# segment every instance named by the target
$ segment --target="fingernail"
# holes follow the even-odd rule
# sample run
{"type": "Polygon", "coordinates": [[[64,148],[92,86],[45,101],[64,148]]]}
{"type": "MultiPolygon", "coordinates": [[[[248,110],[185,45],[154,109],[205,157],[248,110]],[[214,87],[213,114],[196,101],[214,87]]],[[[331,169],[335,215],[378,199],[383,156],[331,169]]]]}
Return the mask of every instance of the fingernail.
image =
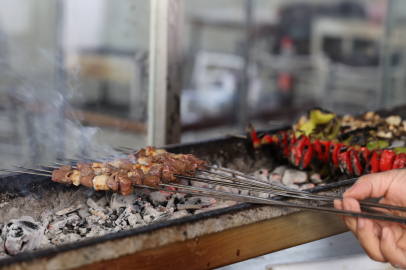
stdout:
{"type": "Polygon", "coordinates": [[[388,233],[388,228],[384,227],[382,231],[382,239],[385,239],[388,233]]]}
{"type": "Polygon", "coordinates": [[[358,226],[359,228],[363,228],[365,224],[365,219],[363,218],[359,218],[358,221],[358,226]]]}

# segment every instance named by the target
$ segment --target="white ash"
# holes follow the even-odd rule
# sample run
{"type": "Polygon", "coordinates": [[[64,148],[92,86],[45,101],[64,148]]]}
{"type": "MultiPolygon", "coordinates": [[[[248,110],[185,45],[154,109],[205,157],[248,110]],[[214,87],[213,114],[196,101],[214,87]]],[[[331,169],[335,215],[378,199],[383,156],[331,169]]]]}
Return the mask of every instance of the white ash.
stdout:
{"type": "Polygon", "coordinates": [[[306,183],[302,185],[298,188],[301,190],[304,190],[309,189],[314,187],[316,186],[312,183],[306,183]]]}
{"type": "Polygon", "coordinates": [[[288,166],[284,165],[283,165],[275,168],[269,175],[269,182],[281,184],[282,183],[282,179],[283,175],[288,168],[288,166]]]}
{"type": "Polygon", "coordinates": [[[126,207],[127,205],[131,205],[135,204],[138,200],[142,200],[146,198],[150,193],[140,193],[133,193],[127,196],[120,195],[115,193],[113,193],[109,199],[108,201],[111,209],[116,210],[122,207],[126,207]]]}
{"type": "Polygon", "coordinates": [[[215,199],[175,193],[171,190],[148,192],[144,190],[125,197],[117,194],[106,194],[106,196],[91,196],[84,201],[57,211],[44,211],[40,216],[40,222],[36,222],[30,217],[21,217],[23,221],[27,219],[39,229],[37,234],[22,226],[15,220],[7,224],[2,224],[1,230],[2,236],[0,243],[0,257],[38,249],[50,247],[100,236],[125,230],[138,228],[146,225],[171,219],[180,218],[190,215],[197,209],[204,209],[216,203],[215,199]]]}
{"type": "Polygon", "coordinates": [[[228,207],[238,204],[237,203],[236,201],[226,200],[227,201],[221,200],[223,201],[217,201],[219,202],[208,207],[200,209],[195,211],[194,214],[197,214],[206,212],[211,211],[228,207]]]}
{"type": "Polygon", "coordinates": [[[196,187],[203,188],[208,188],[212,189],[213,187],[213,185],[208,183],[196,181],[190,181],[191,185],[196,187]]]}
{"type": "MultiPolygon", "coordinates": [[[[180,210],[175,212],[168,218],[169,220],[181,218],[187,216],[191,215],[191,213],[190,213],[186,210],[180,210]]],[[[197,210],[195,213],[196,215],[197,210]]]]}
{"type": "Polygon", "coordinates": [[[167,206],[165,207],[170,208],[175,208],[178,203],[182,200],[185,195],[180,193],[173,193],[168,201],[167,206]]]}
{"type": "MultiPolygon", "coordinates": [[[[222,200],[179,193],[172,190],[158,191],[151,191],[147,189],[135,189],[132,195],[126,196],[119,195],[111,192],[92,192],[78,200],[71,200],[76,203],[65,208],[45,211],[39,216],[39,223],[30,217],[23,217],[19,218],[34,224],[35,230],[23,225],[16,220],[6,223],[0,223],[0,258],[7,256],[68,243],[130,229],[134,229],[157,222],[185,217],[194,214],[198,214],[231,206],[238,203],[234,201],[222,200]]],[[[284,179],[283,183],[287,183],[290,188],[305,189],[318,185],[322,185],[325,183],[315,183],[319,177],[313,174],[310,183],[306,172],[301,172],[293,169],[289,169],[285,166],[279,166],[270,173],[266,168],[256,171],[252,175],[265,181],[272,182],[277,182],[284,179]]],[[[250,194],[247,190],[228,187],[224,185],[213,185],[200,182],[190,181],[193,186],[201,186],[206,185],[217,190],[233,193],[250,194]]],[[[252,195],[265,198],[269,197],[269,193],[257,192],[251,192],[252,195]]],[[[229,173],[221,173],[235,178],[244,179],[240,176],[229,173]]],[[[210,175],[211,180],[229,181],[210,175]]],[[[187,180],[184,184],[189,184],[187,180]]]]}
{"type": "Polygon", "coordinates": [[[154,205],[158,205],[163,203],[167,201],[168,200],[166,196],[163,193],[158,191],[154,191],[149,194],[149,198],[154,205]]]}
{"type": "Polygon", "coordinates": [[[311,175],[310,180],[311,182],[315,184],[319,184],[323,182],[322,178],[321,180],[321,175],[319,173],[315,173],[311,175]]]}
{"type": "MultiPolygon", "coordinates": [[[[253,174],[254,177],[263,181],[268,182],[268,170],[264,169],[262,169],[255,171],[253,174]]],[[[269,198],[270,194],[269,193],[254,191],[250,191],[250,195],[253,196],[263,198],[269,198]]]]}
{"type": "Polygon", "coordinates": [[[295,189],[299,189],[300,188],[299,185],[293,184],[290,184],[286,185],[287,187],[295,189]]]}
{"type": "Polygon", "coordinates": [[[295,169],[287,169],[284,174],[282,179],[282,183],[287,186],[293,184],[302,184],[308,181],[308,176],[306,172],[297,170],[295,169]]]}
{"type": "Polygon", "coordinates": [[[44,229],[40,222],[36,222],[32,217],[28,216],[24,216],[17,219],[13,219],[6,224],[2,230],[1,237],[4,242],[4,246],[0,250],[3,249],[10,255],[14,255],[18,254],[22,252],[34,250],[39,248],[41,244],[42,238],[44,233],[44,229]]]}
{"type": "Polygon", "coordinates": [[[211,205],[215,203],[216,201],[215,199],[207,197],[190,197],[186,196],[179,202],[180,203],[176,205],[178,210],[196,210],[206,206],[206,207],[211,205]]]}
{"type": "Polygon", "coordinates": [[[72,205],[72,206],[61,210],[56,212],[55,214],[60,216],[68,214],[78,210],[82,208],[82,204],[78,204],[80,205],[72,205]]]}

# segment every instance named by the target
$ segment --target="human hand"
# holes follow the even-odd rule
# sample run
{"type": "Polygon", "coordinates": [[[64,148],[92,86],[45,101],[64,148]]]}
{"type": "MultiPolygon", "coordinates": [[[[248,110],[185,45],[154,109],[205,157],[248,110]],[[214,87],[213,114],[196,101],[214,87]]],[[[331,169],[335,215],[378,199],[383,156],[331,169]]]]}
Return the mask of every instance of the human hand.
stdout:
{"type": "MultiPolygon", "coordinates": [[[[401,268],[406,268],[406,225],[400,223],[360,218],[345,216],[339,216],[354,234],[370,258],[376,261],[385,262],[390,262],[394,267],[401,268]]],[[[379,202],[385,204],[406,207],[406,169],[400,169],[362,176],[354,185],[343,194],[343,200],[335,200],[334,203],[335,208],[349,211],[360,212],[360,205],[357,200],[363,200],[370,197],[375,198],[383,197],[379,202]]],[[[406,213],[392,210],[384,210],[380,209],[378,210],[406,217],[406,213]]]]}

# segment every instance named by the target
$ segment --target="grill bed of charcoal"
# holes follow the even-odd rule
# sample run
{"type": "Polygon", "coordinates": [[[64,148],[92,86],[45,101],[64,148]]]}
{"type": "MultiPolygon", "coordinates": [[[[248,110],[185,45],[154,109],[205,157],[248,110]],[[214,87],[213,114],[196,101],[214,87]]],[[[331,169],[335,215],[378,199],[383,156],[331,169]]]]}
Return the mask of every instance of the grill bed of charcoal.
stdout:
{"type": "MultiPolygon", "coordinates": [[[[154,269],[177,269],[181,268],[204,269],[225,265],[346,231],[335,215],[296,210],[290,208],[238,203],[232,200],[197,196],[179,193],[173,190],[157,191],[146,189],[135,189],[131,195],[125,196],[108,191],[96,191],[85,187],[65,186],[52,182],[48,177],[17,174],[2,177],[0,182],[1,190],[0,205],[1,213],[0,266],[9,269],[84,269],[88,266],[97,269],[114,266],[154,269]],[[264,236],[277,235],[274,241],[264,241],[264,236]]],[[[174,153],[189,153],[214,164],[237,170],[243,173],[250,173],[259,178],[266,177],[270,181],[301,189],[314,188],[310,191],[325,194],[342,194],[354,181],[342,181],[312,188],[320,182],[316,177],[309,179],[303,173],[278,164],[269,153],[264,152],[254,158],[245,145],[243,139],[226,137],[193,143],[168,146],[167,150],[174,153]]],[[[209,187],[215,190],[244,194],[241,190],[199,182],[182,180],[196,187],[209,187]]],[[[257,197],[266,197],[270,195],[257,193],[257,197]]]]}

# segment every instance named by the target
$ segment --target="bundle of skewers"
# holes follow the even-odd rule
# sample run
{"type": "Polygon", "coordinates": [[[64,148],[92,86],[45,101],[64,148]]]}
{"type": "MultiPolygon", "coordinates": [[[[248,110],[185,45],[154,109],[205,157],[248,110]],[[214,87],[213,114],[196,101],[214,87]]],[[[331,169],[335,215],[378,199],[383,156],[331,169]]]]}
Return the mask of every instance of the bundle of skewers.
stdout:
{"type": "Polygon", "coordinates": [[[376,219],[406,223],[406,218],[395,214],[399,211],[406,211],[406,208],[363,201],[359,201],[363,212],[351,212],[317,205],[321,202],[327,203],[342,199],[341,197],[322,195],[294,189],[275,183],[270,182],[229,169],[210,166],[204,161],[192,155],[177,154],[169,153],[165,150],[151,147],[137,151],[124,151],[126,155],[111,161],[79,161],[76,165],[53,163],[60,166],[40,165],[48,169],[27,168],[21,167],[26,171],[19,171],[3,170],[5,171],[38,175],[49,177],[53,181],[61,184],[77,186],[81,185],[98,190],[110,190],[123,195],[128,195],[132,193],[134,188],[144,188],[189,194],[196,196],[212,197],[222,199],[231,199],[236,201],[287,207],[332,213],[350,216],[376,219]],[[225,186],[233,188],[264,193],[269,193],[271,197],[265,198],[186,185],[179,182],[183,179],[225,186]],[[281,200],[281,197],[288,199],[304,199],[299,202],[281,200]]]}
{"type": "Polygon", "coordinates": [[[317,108],[300,118],[298,122],[290,130],[283,130],[273,134],[258,134],[252,125],[247,127],[247,139],[254,150],[258,152],[265,148],[270,148],[271,152],[277,153],[280,158],[287,159],[292,166],[302,170],[308,169],[317,172],[326,177],[335,177],[341,173],[349,177],[358,177],[364,174],[383,172],[389,170],[402,168],[406,166],[405,128],[406,122],[398,116],[383,118],[373,112],[369,112],[357,118],[351,115],[340,117],[332,113],[325,113],[317,108]]]}

